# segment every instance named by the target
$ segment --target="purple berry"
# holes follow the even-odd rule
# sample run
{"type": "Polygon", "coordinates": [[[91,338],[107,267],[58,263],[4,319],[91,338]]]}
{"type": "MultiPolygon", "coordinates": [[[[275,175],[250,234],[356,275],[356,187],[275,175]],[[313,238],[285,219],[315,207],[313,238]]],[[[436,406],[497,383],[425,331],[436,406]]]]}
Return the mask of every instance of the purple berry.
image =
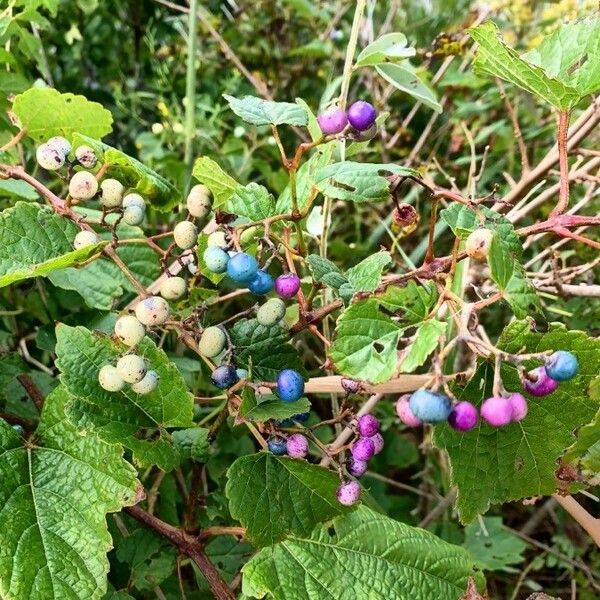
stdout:
{"type": "Polygon", "coordinates": [[[370,103],[363,101],[357,101],[350,106],[347,112],[348,120],[354,129],[361,131],[367,130],[374,124],[377,114],[376,110],[370,103]]]}
{"type": "Polygon", "coordinates": [[[510,423],[512,419],[512,405],[508,399],[504,397],[491,397],[486,400],[483,403],[480,410],[481,417],[492,427],[501,427],[510,423]]]}
{"type": "Polygon", "coordinates": [[[379,422],[377,418],[369,414],[365,414],[358,419],[357,425],[357,429],[359,434],[364,437],[371,437],[375,435],[379,430],[379,422]]]}
{"type": "Polygon", "coordinates": [[[352,457],[350,457],[347,463],[348,472],[355,477],[359,477],[363,475],[367,471],[368,465],[367,461],[361,460],[356,459],[352,457]]]}
{"type": "Polygon", "coordinates": [[[508,398],[512,408],[512,421],[520,421],[525,418],[528,412],[528,406],[527,401],[522,394],[518,393],[512,393],[508,398]]]}
{"type": "Polygon", "coordinates": [[[332,106],[318,116],[317,120],[323,134],[326,135],[334,135],[342,132],[345,128],[348,122],[347,114],[342,109],[337,106],[332,106]]]}
{"type": "Polygon", "coordinates": [[[295,273],[290,273],[279,276],[275,281],[275,290],[278,295],[284,298],[292,298],[297,294],[300,288],[300,279],[295,273]]]}
{"type": "Polygon", "coordinates": [[[309,446],[308,441],[306,437],[299,433],[295,433],[290,436],[287,440],[287,453],[290,457],[295,458],[304,458],[308,454],[308,450],[309,446]]]}
{"type": "Polygon", "coordinates": [[[533,379],[525,378],[523,382],[524,389],[531,395],[534,396],[539,397],[548,395],[555,391],[558,386],[558,382],[550,377],[547,373],[545,367],[541,366],[529,371],[529,375],[533,377],[533,379]]]}
{"type": "Polygon", "coordinates": [[[359,483],[355,481],[350,481],[340,485],[337,490],[336,495],[338,500],[342,505],[346,506],[350,506],[354,504],[359,500],[361,493],[361,487],[359,483]]]}
{"type": "Polygon", "coordinates": [[[341,381],[342,388],[349,394],[352,393],[357,393],[360,389],[361,385],[360,382],[349,378],[342,378],[341,381]]]}
{"type": "Polygon", "coordinates": [[[418,427],[422,425],[422,421],[415,416],[412,412],[410,408],[409,402],[411,394],[406,394],[400,397],[399,397],[396,403],[396,412],[401,422],[410,427],[418,427]]]}
{"type": "Polygon", "coordinates": [[[469,402],[465,401],[461,401],[454,406],[448,420],[449,425],[454,429],[458,431],[464,432],[472,430],[476,426],[478,419],[478,412],[475,406],[469,402]]]}
{"type": "Polygon", "coordinates": [[[375,455],[379,454],[383,449],[384,445],[384,440],[383,436],[379,433],[376,433],[376,434],[370,437],[369,439],[373,441],[375,451],[374,452],[375,455]]]}
{"type": "Polygon", "coordinates": [[[352,457],[358,460],[362,460],[367,461],[373,457],[375,453],[375,446],[374,442],[371,438],[363,437],[359,437],[353,444],[351,448],[352,457]]]}

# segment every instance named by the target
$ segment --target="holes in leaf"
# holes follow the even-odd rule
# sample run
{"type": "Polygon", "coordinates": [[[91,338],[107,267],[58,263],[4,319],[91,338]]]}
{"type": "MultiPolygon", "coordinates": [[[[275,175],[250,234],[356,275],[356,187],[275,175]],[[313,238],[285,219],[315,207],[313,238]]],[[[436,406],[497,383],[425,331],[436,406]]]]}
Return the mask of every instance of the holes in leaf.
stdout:
{"type": "Polygon", "coordinates": [[[332,180],[332,186],[350,192],[356,192],[356,187],[344,183],[336,180],[332,180]]]}
{"type": "Polygon", "coordinates": [[[336,534],[336,532],[334,526],[330,526],[329,528],[328,526],[327,532],[330,537],[334,537],[336,534]]]}
{"type": "Polygon", "coordinates": [[[381,342],[376,341],[376,342],[373,343],[373,348],[374,348],[376,352],[381,353],[384,351],[385,347],[381,342]]]}

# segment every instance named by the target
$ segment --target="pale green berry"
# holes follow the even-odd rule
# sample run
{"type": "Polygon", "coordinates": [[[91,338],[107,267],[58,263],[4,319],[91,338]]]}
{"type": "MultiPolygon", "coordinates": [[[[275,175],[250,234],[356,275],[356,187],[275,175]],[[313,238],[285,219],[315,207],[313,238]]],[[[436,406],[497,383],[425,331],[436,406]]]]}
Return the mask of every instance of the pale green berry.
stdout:
{"type": "Polygon", "coordinates": [[[138,206],[130,206],[124,209],[123,216],[123,221],[128,224],[134,226],[140,225],[144,221],[145,215],[144,209],[138,206]]]}
{"type": "Polygon", "coordinates": [[[198,230],[195,224],[189,221],[182,221],[176,225],[173,231],[174,241],[179,248],[185,250],[193,248],[197,242],[198,234],[198,230]]]}
{"type": "Polygon", "coordinates": [[[64,158],[68,155],[71,150],[71,145],[69,141],[65,138],[61,136],[54,136],[46,142],[47,146],[53,149],[57,152],[64,158]]]}
{"type": "Polygon", "coordinates": [[[124,381],[131,384],[141,381],[145,375],[147,371],[146,363],[143,357],[135,354],[128,354],[121,357],[117,362],[116,368],[119,374],[124,381]]]}
{"type": "Polygon", "coordinates": [[[141,342],[145,335],[145,327],[134,315],[125,315],[118,318],[115,324],[114,331],[116,337],[126,345],[130,347],[134,347],[141,342]]]}
{"type": "Polygon", "coordinates": [[[75,151],[75,157],[79,164],[86,168],[94,168],[97,163],[97,158],[94,149],[89,146],[85,145],[80,145],[75,151]]]}
{"type": "Polygon", "coordinates": [[[69,183],[69,193],[72,198],[78,200],[88,200],[94,197],[98,190],[98,183],[95,177],[91,173],[84,171],[79,171],[73,175],[69,183]]]}
{"type": "Polygon", "coordinates": [[[41,167],[47,170],[56,170],[63,166],[65,162],[65,156],[57,151],[56,149],[52,148],[46,144],[41,144],[36,151],[36,160],[41,167]]]}
{"type": "Polygon", "coordinates": [[[259,307],[257,314],[257,321],[264,326],[271,326],[281,321],[285,315],[286,311],[286,305],[280,298],[271,298],[266,303],[259,307]]]}
{"type": "Polygon", "coordinates": [[[145,209],[145,201],[143,197],[139,194],[135,193],[128,193],[123,197],[122,206],[124,208],[128,208],[134,206],[141,207],[139,208],[145,209]]]}
{"type": "Polygon", "coordinates": [[[253,242],[261,229],[257,226],[253,226],[246,229],[241,233],[240,238],[240,244],[245,247],[253,242]]]}
{"type": "Polygon", "coordinates": [[[162,297],[168,300],[177,300],[183,297],[187,291],[187,285],[185,279],[181,277],[170,277],[161,285],[160,292],[162,297]]]}
{"type": "Polygon", "coordinates": [[[226,233],[220,230],[217,230],[209,235],[207,241],[207,246],[211,247],[212,246],[217,246],[225,249],[228,245],[225,234],[226,233]]]}
{"type": "Polygon", "coordinates": [[[138,382],[132,385],[131,388],[135,393],[140,394],[146,394],[150,393],[156,389],[160,381],[160,377],[156,371],[152,370],[148,370],[143,378],[138,382]]]}
{"type": "Polygon", "coordinates": [[[468,237],[465,243],[465,250],[468,256],[476,260],[483,261],[487,259],[493,238],[493,232],[486,228],[480,228],[472,232],[468,237]]]}
{"type": "Polygon", "coordinates": [[[203,332],[199,341],[198,348],[201,354],[206,357],[211,358],[215,357],[221,353],[225,347],[227,340],[225,333],[222,328],[216,326],[212,326],[206,328],[203,332]]]}
{"type": "Polygon", "coordinates": [[[106,390],[112,392],[116,392],[122,390],[126,383],[119,373],[116,367],[112,365],[104,365],[100,370],[98,376],[98,380],[101,387],[106,390]]]}
{"type": "Polygon", "coordinates": [[[124,186],[118,180],[111,178],[107,178],[100,183],[101,193],[100,203],[106,208],[115,208],[121,206],[123,196],[124,186]]]}
{"type": "Polygon", "coordinates": [[[192,187],[187,197],[186,203],[188,211],[193,217],[200,218],[206,217],[209,213],[212,205],[210,191],[206,185],[199,184],[192,187]]]}
{"type": "Polygon", "coordinates": [[[76,250],[89,246],[96,244],[100,241],[99,237],[96,233],[92,231],[82,230],[76,234],[74,240],[73,245],[76,250]]]}
{"type": "Polygon", "coordinates": [[[169,318],[169,304],[165,299],[158,296],[151,296],[139,302],[135,308],[135,314],[139,321],[144,325],[151,326],[163,324],[169,318]]]}

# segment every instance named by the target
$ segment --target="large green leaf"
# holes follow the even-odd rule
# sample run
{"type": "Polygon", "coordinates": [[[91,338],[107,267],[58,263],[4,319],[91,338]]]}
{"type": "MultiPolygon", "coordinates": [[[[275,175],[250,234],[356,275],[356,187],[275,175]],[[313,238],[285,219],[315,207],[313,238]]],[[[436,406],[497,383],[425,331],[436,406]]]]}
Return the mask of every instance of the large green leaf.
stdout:
{"type": "Polygon", "coordinates": [[[224,210],[239,216],[245,217],[253,221],[261,221],[276,214],[274,197],[266,188],[253,182],[245,186],[237,188],[224,206],[224,210]]]}
{"type": "Polygon", "coordinates": [[[259,546],[273,544],[291,534],[308,535],[318,523],[349,511],[336,500],[336,489],[339,484],[338,475],[328,469],[310,464],[303,460],[275,456],[266,452],[240,457],[232,464],[227,473],[226,493],[232,517],[240,521],[247,530],[247,539],[259,546]]]}
{"type": "MultiPolygon", "coordinates": [[[[460,433],[445,425],[436,427],[435,440],[437,445],[447,450],[452,468],[452,479],[459,491],[457,504],[461,519],[466,523],[487,510],[492,503],[500,503],[540,495],[551,495],[558,487],[555,475],[557,462],[576,440],[575,431],[593,420],[600,407],[598,380],[600,369],[600,340],[592,338],[582,331],[567,331],[563,325],[552,324],[547,334],[531,332],[527,321],[518,321],[510,324],[504,331],[498,344],[501,349],[514,353],[563,349],[571,351],[578,357],[581,368],[580,373],[572,380],[559,386],[557,390],[548,396],[540,398],[528,396],[529,412],[525,419],[501,428],[493,428],[481,422],[472,432],[460,433]]],[[[468,400],[479,406],[485,398],[491,396],[493,367],[484,362],[464,389],[455,390],[458,398],[468,400]]],[[[515,366],[503,362],[501,378],[508,391],[523,391],[515,366]]],[[[528,366],[534,366],[541,361],[532,361],[528,366]]]]}
{"type": "Polygon", "coordinates": [[[5,210],[0,213],[0,287],[28,278],[47,275],[56,270],[71,266],[84,261],[98,251],[101,245],[93,245],[77,250],[73,250],[73,241],[80,228],[70,220],[55,213],[52,209],[34,203],[18,202],[14,206],[5,210]]]}
{"type": "Polygon", "coordinates": [[[414,48],[407,46],[408,41],[405,35],[399,32],[394,32],[383,35],[369,44],[361,51],[356,60],[354,68],[357,68],[402,60],[414,56],[416,52],[414,48]]]}
{"type": "Polygon", "coordinates": [[[436,348],[439,342],[440,338],[446,331],[446,324],[440,321],[434,319],[430,319],[419,325],[413,339],[407,349],[402,359],[400,367],[400,371],[404,373],[411,373],[424,364],[428,357],[436,348]]]}
{"type": "Polygon", "coordinates": [[[7,423],[0,419],[0,516],[2,524],[0,531],[0,596],[6,600],[59,600],[79,598],[98,600],[104,597],[109,566],[106,554],[112,546],[105,519],[106,513],[119,511],[122,507],[135,504],[143,495],[143,489],[136,479],[136,471],[123,459],[122,448],[103,441],[95,435],[82,435],[65,417],[65,403],[69,396],[60,386],[46,399],[40,423],[34,437],[26,441],[7,423]]]}
{"type": "Polygon", "coordinates": [[[264,548],[243,567],[243,593],[254,598],[270,597],[274,600],[321,600],[326,599],[347,600],[384,598],[388,600],[458,600],[466,590],[468,577],[475,577],[481,585],[483,579],[475,570],[473,560],[465,550],[441,540],[429,532],[406,525],[362,506],[352,513],[335,518],[331,524],[318,526],[308,535],[294,534],[270,548],[264,548]]]}
{"type": "Polygon", "coordinates": [[[247,122],[257,125],[277,125],[286,124],[300,126],[306,126],[308,122],[308,115],[303,107],[294,103],[268,101],[254,96],[245,96],[239,99],[229,95],[223,95],[233,112],[247,122]]]}
{"type": "Polygon", "coordinates": [[[389,286],[383,294],[377,296],[378,301],[389,311],[393,312],[396,317],[402,322],[406,324],[414,325],[426,319],[438,300],[438,294],[435,285],[429,282],[425,284],[421,285],[412,280],[404,287],[389,286]]]}
{"type": "Polygon", "coordinates": [[[345,272],[346,277],[355,292],[372,292],[379,286],[383,270],[392,262],[391,256],[386,250],[372,254],[359,263],[345,272]]]}
{"type": "Polygon", "coordinates": [[[215,161],[208,157],[204,156],[199,158],[195,161],[192,173],[193,177],[208,187],[213,195],[213,208],[217,209],[224,205],[232,196],[242,186],[224,171],[215,161]]]}
{"type": "Polygon", "coordinates": [[[263,422],[269,420],[283,420],[310,411],[311,405],[307,398],[302,398],[294,402],[283,402],[277,396],[270,394],[262,396],[257,396],[253,389],[249,387],[245,387],[242,393],[242,400],[239,410],[239,415],[245,419],[253,421],[263,422]]]}
{"type": "Polygon", "coordinates": [[[97,103],[89,101],[83,96],[70,93],[61,94],[57,90],[50,88],[32,88],[16,96],[12,109],[19,119],[23,128],[27,128],[27,135],[39,142],[45,142],[51,137],[59,135],[71,140],[76,132],[98,139],[111,132],[113,119],[110,112],[97,103]]]}
{"type": "Polygon", "coordinates": [[[61,372],[61,380],[73,398],[68,408],[68,415],[81,427],[91,427],[104,439],[110,442],[123,444],[134,452],[134,459],[141,465],[155,464],[167,471],[177,465],[179,455],[166,429],[172,427],[189,427],[193,425],[192,418],[193,399],[187,390],[179,370],[151,340],[145,338],[137,348],[138,353],[146,358],[150,368],[156,370],[160,377],[160,384],[151,394],[138,395],[127,386],[122,392],[107,392],[98,384],[98,372],[104,364],[115,363],[118,357],[124,353],[125,347],[112,341],[108,336],[82,327],[70,327],[60,323],[56,329],[56,364],[61,372]]]}

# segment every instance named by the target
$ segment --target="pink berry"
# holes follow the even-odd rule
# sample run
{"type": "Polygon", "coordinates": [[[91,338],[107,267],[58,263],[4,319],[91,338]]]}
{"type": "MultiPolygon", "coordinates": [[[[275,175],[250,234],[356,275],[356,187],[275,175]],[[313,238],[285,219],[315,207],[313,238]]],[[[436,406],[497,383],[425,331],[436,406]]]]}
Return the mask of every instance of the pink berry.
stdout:
{"type": "Polygon", "coordinates": [[[524,388],[530,395],[538,397],[549,395],[558,388],[558,382],[551,378],[547,373],[545,367],[541,366],[529,371],[529,375],[533,377],[531,380],[526,377],[523,381],[524,388]]]}
{"type": "Polygon", "coordinates": [[[409,402],[411,394],[406,394],[399,397],[396,403],[396,412],[401,422],[410,427],[418,427],[422,425],[422,421],[415,416],[410,408],[409,402]]]}
{"type": "Polygon", "coordinates": [[[369,439],[373,441],[374,447],[374,454],[376,455],[380,453],[383,449],[384,445],[384,440],[383,436],[379,433],[376,433],[376,434],[370,437],[369,439]]]}
{"type": "Polygon", "coordinates": [[[350,506],[354,504],[359,500],[361,493],[361,487],[359,483],[355,481],[350,481],[340,485],[337,489],[336,495],[338,500],[342,505],[346,506],[350,506]]]}
{"type": "Polygon", "coordinates": [[[317,120],[323,134],[328,135],[334,135],[342,132],[345,128],[348,122],[347,114],[338,106],[332,106],[318,116],[317,120]]]}
{"type": "Polygon", "coordinates": [[[377,418],[369,414],[365,414],[358,419],[357,426],[358,431],[361,436],[367,437],[371,437],[375,435],[379,430],[379,422],[377,418]]]}
{"type": "Polygon", "coordinates": [[[364,437],[359,437],[353,444],[351,448],[352,457],[358,460],[363,460],[367,461],[373,457],[375,453],[375,445],[374,441],[370,438],[364,437]]]}
{"type": "Polygon", "coordinates": [[[295,458],[304,458],[308,453],[309,446],[307,438],[303,435],[299,433],[295,433],[288,437],[287,442],[287,453],[290,457],[295,458]]]}
{"type": "Polygon", "coordinates": [[[358,460],[352,457],[350,457],[347,463],[348,472],[355,477],[359,477],[363,475],[367,471],[368,465],[367,461],[362,460],[358,460]]]}
{"type": "Polygon", "coordinates": [[[528,405],[527,401],[522,394],[518,393],[512,393],[508,398],[512,408],[512,421],[520,421],[525,418],[528,412],[528,405]]]}
{"type": "Polygon", "coordinates": [[[476,407],[468,401],[461,401],[454,406],[448,420],[449,425],[454,429],[458,431],[464,432],[472,430],[476,426],[478,419],[478,413],[476,407]]]}
{"type": "Polygon", "coordinates": [[[276,278],[274,286],[276,293],[283,298],[292,298],[297,294],[300,288],[300,279],[295,273],[287,273],[276,278]]]}
{"type": "Polygon", "coordinates": [[[360,382],[349,378],[341,378],[341,384],[343,388],[348,394],[353,393],[358,393],[360,389],[360,382]]]}
{"type": "Polygon", "coordinates": [[[509,400],[503,397],[491,397],[484,401],[480,410],[481,417],[490,425],[494,427],[501,427],[510,423],[512,419],[512,406],[509,400]]]}

